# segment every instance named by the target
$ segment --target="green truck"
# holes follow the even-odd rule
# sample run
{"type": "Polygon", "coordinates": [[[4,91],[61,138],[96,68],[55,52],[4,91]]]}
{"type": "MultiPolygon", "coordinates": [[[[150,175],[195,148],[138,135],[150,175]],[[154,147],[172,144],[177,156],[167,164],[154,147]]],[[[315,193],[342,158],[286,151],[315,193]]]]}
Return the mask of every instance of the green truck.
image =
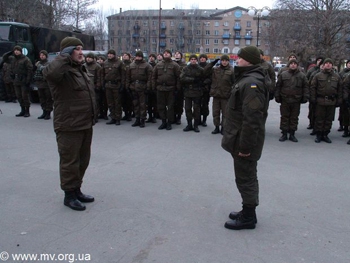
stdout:
{"type": "MultiPolygon", "coordinates": [[[[84,44],[84,49],[91,50],[95,50],[95,43],[94,36],[89,35],[78,32],[74,32],[31,26],[27,24],[14,22],[0,22],[0,64],[1,66],[2,57],[6,52],[12,51],[14,46],[19,45],[23,48],[21,52],[30,59],[34,65],[37,60],[39,60],[39,54],[40,50],[45,50],[49,53],[54,52],[59,52],[60,48],[60,43],[62,39],[68,36],[73,36],[81,39],[84,44]]],[[[31,102],[38,102],[37,88],[33,82],[30,86],[31,90],[31,102]]],[[[0,100],[1,98],[1,94],[4,93],[4,86],[1,80],[0,87],[0,100]]]]}

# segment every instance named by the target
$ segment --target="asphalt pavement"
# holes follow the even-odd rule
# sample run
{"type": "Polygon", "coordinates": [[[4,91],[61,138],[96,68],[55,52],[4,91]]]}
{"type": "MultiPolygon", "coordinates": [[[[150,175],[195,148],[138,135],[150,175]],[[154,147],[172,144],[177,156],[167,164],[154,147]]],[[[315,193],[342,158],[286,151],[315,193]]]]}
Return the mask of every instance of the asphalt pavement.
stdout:
{"type": "Polygon", "coordinates": [[[314,142],[314,137],[309,135],[306,103],[302,106],[299,129],[296,133],[299,142],[279,142],[279,105],[271,101],[266,128],[267,132],[263,154],[258,164],[258,173],[260,188],[260,204],[257,208],[258,223],[256,229],[235,231],[223,228],[231,210],[241,210],[241,200],[235,185],[232,157],[220,147],[221,135],[212,135],[213,126],[212,117],[208,117],[208,127],[200,127],[200,133],[181,131],[185,126],[185,116],[182,117],[182,125],[174,125],[171,131],[156,129],[161,124],[146,124],[145,128],[131,127],[132,122],[122,121],[121,126],[105,125],[105,119],[95,125],[90,165],[87,171],[82,191],[95,197],[96,201],[86,205],[87,209],[82,212],[71,210],[63,205],[63,193],[59,187],[58,156],[52,120],[38,120],[41,110],[39,104],[32,104],[30,118],[14,117],[20,110],[19,104],[0,102],[0,128],[0,262],[79,262],[114,263],[227,263],[231,262],[244,263],[350,263],[350,199],[349,154],[350,146],[346,144],[348,138],[342,138],[335,120],[330,136],[332,144],[314,142]]]}

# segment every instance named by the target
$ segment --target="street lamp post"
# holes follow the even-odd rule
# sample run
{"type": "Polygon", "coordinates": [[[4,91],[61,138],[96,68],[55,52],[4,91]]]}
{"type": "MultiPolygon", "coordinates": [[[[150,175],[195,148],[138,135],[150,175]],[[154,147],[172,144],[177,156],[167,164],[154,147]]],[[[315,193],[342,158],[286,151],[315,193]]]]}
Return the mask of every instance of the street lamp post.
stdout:
{"type": "Polygon", "coordinates": [[[256,45],[258,48],[259,44],[259,39],[260,19],[261,17],[268,16],[270,12],[270,8],[266,6],[260,9],[254,8],[256,7],[250,6],[252,7],[248,7],[248,15],[253,17],[256,16],[257,18],[257,36],[256,45]]]}
{"type": "Polygon", "coordinates": [[[160,47],[161,31],[161,10],[162,12],[161,4],[161,0],[159,0],[159,30],[158,34],[159,32],[158,37],[158,53],[162,53],[160,51],[160,47]]]}

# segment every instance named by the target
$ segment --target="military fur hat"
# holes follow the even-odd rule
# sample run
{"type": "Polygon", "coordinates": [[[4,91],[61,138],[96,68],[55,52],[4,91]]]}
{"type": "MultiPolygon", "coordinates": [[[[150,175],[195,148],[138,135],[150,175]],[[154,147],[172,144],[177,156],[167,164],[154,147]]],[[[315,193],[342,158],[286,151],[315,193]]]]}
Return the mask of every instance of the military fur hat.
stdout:
{"type": "Polygon", "coordinates": [[[190,59],[195,58],[198,62],[198,58],[197,55],[193,54],[191,56],[190,54],[189,60],[192,60],[190,59]]]}
{"type": "Polygon", "coordinates": [[[66,37],[61,41],[60,46],[60,51],[61,51],[65,48],[71,46],[83,46],[83,44],[81,40],[75,37],[66,37]]]}
{"type": "Polygon", "coordinates": [[[221,60],[225,60],[229,61],[230,60],[228,55],[222,55],[220,59],[221,60]]]}
{"type": "Polygon", "coordinates": [[[334,64],[331,58],[327,58],[323,61],[323,65],[324,64],[328,62],[332,64],[333,66],[334,64]]]}
{"type": "Polygon", "coordinates": [[[172,57],[172,53],[170,49],[165,49],[163,53],[164,54],[165,53],[169,53],[172,57]]]}
{"type": "Polygon", "coordinates": [[[47,59],[48,57],[48,52],[45,50],[41,50],[39,53],[39,55],[42,54],[46,56],[47,59]]]}
{"type": "Polygon", "coordinates": [[[296,59],[292,59],[288,61],[287,66],[288,66],[292,63],[297,63],[295,64],[299,65],[299,63],[296,59]]]}
{"type": "Polygon", "coordinates": [[[135,53],[135,57],[138,56],[138,57],[142,57],[143,59],[144,56],[142,51],[138,51],[135,53]]]}
{"type": "Polygon", "coordinates": [[[15,47],[14,45],[13,51],[18,50],[22,52],[22,47],[18,45],[16,45],[15,47]]]}
{"type": "Polygon", "coordinates": [[[238,56],[241,58],[254,65],[261,63],[260,54],[260,52],[258,48],[254,46],[246,46],[248,47],[241,48],[238,52],[238,56]]]}
{"type": "Polygon", "coordinates": [[[109,50],[108,50],[107,54],[111,54],[116,55],[116,51],[112,49],[111,49],[109,50]]]}
{"type": "Polygon", "coordinates": [[[208,57],[206,54],[200,54],[199,59],[201,58],[205,58],[207,61],[208,57]]]}

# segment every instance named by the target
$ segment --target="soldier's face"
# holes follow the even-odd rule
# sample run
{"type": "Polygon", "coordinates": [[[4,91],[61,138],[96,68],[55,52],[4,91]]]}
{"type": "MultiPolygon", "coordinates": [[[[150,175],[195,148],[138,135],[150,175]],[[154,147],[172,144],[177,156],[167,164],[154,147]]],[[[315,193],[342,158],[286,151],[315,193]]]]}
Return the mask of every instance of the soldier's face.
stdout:
{"type": "Polygon", "coordinates": [[[203,63],[207,61],[205,57],[201,57],[200,60],[201,63],[203,63]]]}
{"type": "Polygon", "coordinates": [[[221,65],[225,67],[229,64],[229,61],[227,60],[221,60],[221,65]]]}
{"type": "Polygon", "coordinates": [[[324,64],[324,69],[332,69],[333,65],[331,64],[333,63],[327,62],[325,63],[324,64]]]}
{"type": "Polygon", "coordinates": [[[110,53],[108,54],[107,55],[108,59],[110,59],[110,60],[114,58],[116,56],[114,54],[110,53]]]}
{"type": "Polygon", "coordinates": [[[138,61],[144,60],[143,59],[143,58],[139,56],[135,56],[135,60],[138,61]]]}
{"type": "Polygon", "coordinates": [[[131,59],[130,58],[127,54],[123,54],[123,58],[122,56],[123,61],[127,61],[131,59]]]}
{"type": "Polygon", "coordinates": [[[45,54],[41,53],[40,54],[40,59],[42,60],[46,60],[47,58],[45,54]]]}
{"type": "Polygon", "coordinates": [[[14,54],[17,56],[23,53],[17,49],[15,51],[14,49],[14,54]]]}
{"type": "Polygon", "coordinates": [[[157,59],[159,61],[163,60],[163,58],[160,54],[159,56],[158,54],[157,59]]]}
{"type": "Polygon", "coordinates": [[[345,67],[350,68],[350,62],[345,65],[347,66],[345,67]]]}
{"type": "Polygon", "coordinates": [[[165,51],[163,55],[165,59],[166,58],[171,58],[171,57],[170,53],[166,52],[165,51]]]}
{"type": "Polygon", "coordinates": [[[155,60],[156,59],[152,56],[149,57],[149,62],[154,62],[155,60]]]}
{"type": "Polygon", "coordinates": [[[72,60],[79,63],[82,63],[84,60],[83,52],[82,51],[83,49],[81,45],[78,46],[74,49],[72,54],[71,55],[72,60]]]}
{"type": "Polygon", "coordinates": [[[190,63],[192,65],[198,64],[197,63],[197,59],[193,58],[191,58],[190,63]]]}
{"type": "Polygon", "coordinates": [[[86,62],[89,63],[93,62],[94,59],[90,57],[86,57],[86,62]]]}
{"type": "Polygon", "coordinates": [[[239,56],[236,62],[237,66],[242,67],[250,66],[251,64],[247,61],[240,57],[239,56]]]}
{"type": "Polygon", "coordinates": [[[289,68],[293,70],[294,70],[298,67],[297,63],[293,62],[291,64],[290,62],[289,68]]]}

